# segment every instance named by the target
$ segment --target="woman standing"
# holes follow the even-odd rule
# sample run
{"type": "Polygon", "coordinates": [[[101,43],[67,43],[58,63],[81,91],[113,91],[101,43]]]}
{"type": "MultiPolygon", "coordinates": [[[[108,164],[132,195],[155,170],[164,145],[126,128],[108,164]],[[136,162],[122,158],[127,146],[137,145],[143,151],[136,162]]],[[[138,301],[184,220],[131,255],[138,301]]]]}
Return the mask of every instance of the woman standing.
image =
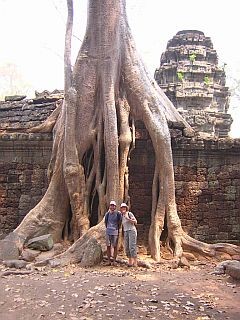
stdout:
{"type": "Polygon", "coordinates": [[[137,231],[136,227],[137,221],[133,213],[128,211],[128,207],[126,203],[122,203],[120,207],[120,210],[122,214],[122,222],[124,234],[124,240],[125,252],[128,258],[129,258],[129,262],[128,266],[137,266],[137,231]]]}

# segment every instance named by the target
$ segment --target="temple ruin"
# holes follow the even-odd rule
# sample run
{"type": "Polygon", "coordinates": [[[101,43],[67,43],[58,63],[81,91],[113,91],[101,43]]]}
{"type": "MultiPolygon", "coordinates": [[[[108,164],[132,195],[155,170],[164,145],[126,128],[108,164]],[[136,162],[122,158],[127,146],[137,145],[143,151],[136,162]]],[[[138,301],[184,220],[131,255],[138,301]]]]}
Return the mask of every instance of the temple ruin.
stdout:
{"type": "MultiPolygon", "coordinates": [[[[199,31],[181,31],[168,42],[167,49],[162,55],[159,69],[155,73],[155,77],[158,83],[179,110],[199,134],[191,138],[185,136],[182,128],[175,128],[171,129],[176,189],[176,198],[179,214],[184,229],[197,239],[211,242],[220,241],[239,242],[240,238],[240,139],[230,139],[228,135],[232,121],[231,117],[227,112],[229,104],[229,91],[225,84],[225,74],[224,69],[218,66],[217,55],[209,38],[199,31]]],[[[47,169],[51,154],[52,142],[52,133],[26,133],[27,129],[40,124],[51,114],[63,97],[62,92],[55,92],[50,95],[45,91],[34,99],[27,99],[15,98],[21,101],[6,101],[0,103],[0,239],[16,227],[26,214],[41,199],[47,188],[47,169]]],[[[131,208],[138,220],[139,243],[146,244],[150,222],[151,208],[151,186],[153,177],[155,160],[152,144],[147,131],[140,121],[136,125],[136,147],[132,152],[129,165],[131,208]]],[[[98,221],[91,220],[92,225],[98,221]]]]}
{"type": "Polygon", "coordinates": [[[210,38],[205,36],[203,32],[195,30],[184,30],[178,32],[172,39],[168,41],[166,51],[161,55],[160,66],[155,72],[155,78],[157,82],[171,101],[192,127],[203,135],[208,135],[216,137],[227,137],[232,123],[232,117],[228,113],[230,93],[228,87],[226,87],[226,78],[224,66],[218,66],[218,57],[210,38]]]}

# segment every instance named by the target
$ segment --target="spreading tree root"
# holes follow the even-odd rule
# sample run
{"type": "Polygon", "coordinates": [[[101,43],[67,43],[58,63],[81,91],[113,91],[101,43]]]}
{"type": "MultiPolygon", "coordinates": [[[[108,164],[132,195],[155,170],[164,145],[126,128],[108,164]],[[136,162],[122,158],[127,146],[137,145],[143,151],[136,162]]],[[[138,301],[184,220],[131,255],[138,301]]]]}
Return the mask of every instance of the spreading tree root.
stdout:
{"type": "Polygon", "coordinates": [[[88,23],[85,37],[72,72],[70,60],[71,36],[73,12],[72,1],[68,0],[68,17],[65,41],[65,97],[62,107],[58,109],[52,118],[51,125],[46,125],[47,121],[43,127],[54,128],[54,138],[52,154],[48,172],[50,182],[48,190],[38,205],[32,209],[14,232],[25,241],[31,237],[49,232],[57,242],[63,237],[70,238],[75,241],[72,247],[58,257],[53,259],[52,263],[65,264],[71,262],[81,262],[84,266],[88,252],[92,254],[92,263],[101,260],[101,250],[97,250],[95,257],[92,249],[94,244],[100,248],[104,246],[104,231],[103,217],[110,200],[114,199],[119,203],[124,200],[129,203],[128,164],[135,137],[134,124],[136,120],[141,120],[147,129],[151,138],[155,154],[156,163],[152,189],[152,201],[151,224],[149,232],[149,246],[153,259],[160,261],[160,239],[165,219],[167,222],[168,236],[173,246],[174,257],[180,258],[185,248],[212,256],[220,252],[226,252],[232,255],[239,252],[239,248],[228,244],[208,245],[192,239],[183,232],[176,208],[174,174],[169,125],[185,129],[192,134],[192,130],[148,73],[137,53],[127,20],[125,0],[89,0],[88,23]],[[89,230],[94,204],[97,209],[98,224],[89,230]]]}
{"type": "Polygon", "coordinates": [[[28,133],[51,133],[53,130],[58,118],[61,111],[62,105],[62,100],[58,100],[56,103],[56,108],[51,114],[44,122],[37,126],[30,128],[25,131],[28,133]]]}
{"type": "Polygon", "coordinates": [[[182,246],[183,250],[189,251],[194,253],[195,252],[203,256],[208,257],[218,258],[221,259],[222,254],[224,259],[226,259],[228,254],[229,258],[235,259],[237,257],[239,260],[240,256],[240,246],[235,245],[228,243],[224,243],[208,244],[194,239],[185,233],[184,233],[181,240],[182,242],[182,246]]]}

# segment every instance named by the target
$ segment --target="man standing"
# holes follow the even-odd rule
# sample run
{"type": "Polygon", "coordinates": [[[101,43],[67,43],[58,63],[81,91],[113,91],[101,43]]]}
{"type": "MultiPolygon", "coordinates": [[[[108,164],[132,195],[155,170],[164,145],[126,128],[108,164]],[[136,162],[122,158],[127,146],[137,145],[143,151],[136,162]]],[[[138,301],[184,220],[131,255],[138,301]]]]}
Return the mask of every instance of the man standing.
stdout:
{"type": "Polygon", "coordinates": [[[107,253],[108,261],[108,265],[111,265],[111,261],[112,251],[113,249],[113,265],[116,265],[116,260],[118,247],[118,243],[119,229],[121,224],[122,216],[121,218],[121,213],[116,210],[116,202],[111,200],[108,212],[105,215],[106,236],[107,253]]]}

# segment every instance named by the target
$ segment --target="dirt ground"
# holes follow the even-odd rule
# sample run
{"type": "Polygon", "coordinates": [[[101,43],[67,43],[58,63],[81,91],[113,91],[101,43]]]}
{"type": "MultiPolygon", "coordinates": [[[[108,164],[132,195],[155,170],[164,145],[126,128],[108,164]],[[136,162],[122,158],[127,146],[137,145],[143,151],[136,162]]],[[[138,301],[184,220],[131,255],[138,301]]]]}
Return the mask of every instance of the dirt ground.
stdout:
{"type": "MultiPolygon", "coordinates": [[[[216,275],[212,274],[214,263],[209,262],[205,263],[196,263],[189,269],[180,268],[171,270],[168,264],[161,264],[151,269],[139,268],[131,268],[120,265],[107,267],[103,262],[100,266],[83,270],[77,265],[70,265],[64,268],[55,269],[45,268],[39,268],[29,275],[11,275],[0,278],[0,320],[23,320],[50,319],[59,320],[63,319],[74,320],[107,319],[175,319],[179,320],[183,319],[202,320],[212,319],[223,320],[240,320],[240,283],[225,275],[216,275]]],[[[6,268],[0,266],[0,275],[6,268]]]]}

